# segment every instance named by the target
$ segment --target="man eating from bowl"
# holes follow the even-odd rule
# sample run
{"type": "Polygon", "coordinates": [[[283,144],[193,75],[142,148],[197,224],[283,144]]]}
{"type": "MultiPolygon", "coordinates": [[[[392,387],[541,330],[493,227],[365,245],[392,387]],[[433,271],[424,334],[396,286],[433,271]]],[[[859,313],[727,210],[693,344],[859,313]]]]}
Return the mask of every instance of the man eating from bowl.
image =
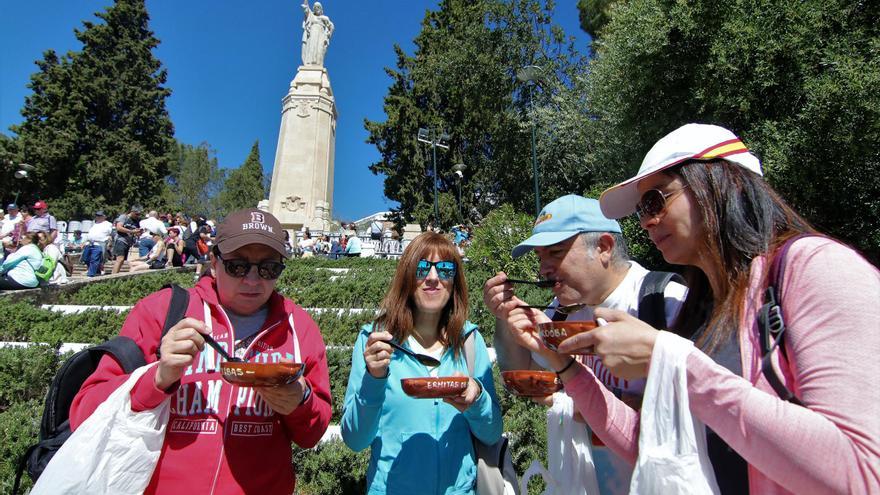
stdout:
{"type": "MultiPolygon", "coordinates": [[[[219,227],[211,259],[212,276],[202,277],[190,292],[185,318],[161,335],[172,292],[165,288],[140,300],[127,317],[120,334],[134,339],[149,363],[159,361],[135,385],[131,393],[132,411],[151,410],[170,398],[170,412],[162,452],[146,493],[292,493],[295,486],[291,441],[303,448],[312,448],[324,434],[332,414],[325,346],[317,326],[305,311],[274,289],[287,257],[281,224],[270,214],[253,208],[231,213],[219,227]],[[221,356],[205,343],[204,334],[208,334],[231,354],[246,361],[260,363],[297,362],[305,364],[305,373],[292,383],[275,387],[248,387],[233,385],[221,379],[221,356]]],[[[106,354],[75,398],[69,415],[74,430],[128,377],[114,358],[106,354]]]]}
{"type": "MultiPolygon", "coordinates": [[[[620,225],[602,214],[597,200],[575,195],[565,195],[543,207],[534,224],[532,235],[514,248],[511,254],[514,259],[534,250],[540,262],[539,273],[542,279],[554,281],[552,289],[555,296],[545,313],[533,308],[520,308],[527,304],[515,296],[514,286],[503,271],[485,283],[483,293],[485,306],[497,317],[494,344],[501,370],[550,369],[559,373],[572,364],[574,357],[560,366],[553,366],[516,344],[507,327],[536,328],[537,323],[553,320],[593,321],[595,307],[619,309],[665,328],[672,324],[687,290],[664,272],[651,272],[629,258],[620,225]]],[[[627,492],[632,467],[603,447],[594,437],[593,456],[598,474],[599,490],[603,495],[627,492]]],[[[633,402],[640,402],[646,380],[631,381],[616,379],[595,356],[580,356],[603,383],[617,395],[633,402]]],[[[567,409],[560,401],[571,401],[561,393],[542,401],[555,411],[567,409]]],[[[582,472],[582,465],[574,466],[549,466],[556,469],[582,472]]],[[[583,421],[579,415],[562,418],[567,421],[583,421]]],[[[574,439],[564,448],[575,450],[574,439]]]]}

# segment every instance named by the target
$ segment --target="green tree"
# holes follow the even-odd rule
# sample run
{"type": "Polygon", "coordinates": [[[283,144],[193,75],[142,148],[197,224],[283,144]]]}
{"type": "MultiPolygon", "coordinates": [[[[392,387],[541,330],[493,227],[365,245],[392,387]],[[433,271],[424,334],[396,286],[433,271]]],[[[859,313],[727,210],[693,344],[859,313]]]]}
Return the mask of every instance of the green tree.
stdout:
{"type": "Polygon", "coordinates": [[[123,208],[133,203],[151,204],[160,192],[171,161],[173,127],[164,104],[171,91],[165,87],[167,73],[152,52],[159,42],[148,27],[149,18],[143,0],[117,0],[114,5],[96,15],[103,23],[83,22],[84,29],[75,31],[76,37],[83,45],[82,51],[69,53],[62,57],[49,49],[37,64],[40,70],[31,76],[29,95],[21,112],[25,122],[11,129],[19,136],[24,160],[36,166],[31,192],[53,202],[53,211],[62,217],[91,212],[97,206],[123,208]]]}
{"type": "Polygon", "coordinates": [[[165,195],[165,206],[176,211],[182,211],[188,215],[200,213],[209,216],[215,216],[219,213],[218,198],[224,179],[224,172],[219,169],[217,159],[214,151],[210,149],[207,143],[201,143],[198,147],[182,143],[177,143],[175,156],[167,181],[168,186],[165,195]]]}
{"type": "Polygon", "coordinates": [[[260,158],[259,142],[255,141],[248,156],[243,164],[238,168],[231,171],[226,179],[219,197],[219,202],[224,212],[229,212],[244,208],[251,208],[256,207],[259,201],[263,200],[266,196],[264,185],[263,169],[260,158]]]}
{"type": "Polygon", "coordinates": [[[540,125],[540,109],[554,108],[558,97],[571,87],[574,77],[584,69],[584,61],[561,30],[550,23],[553,1],[523,0],[443,0],[436,11],[426,12],[421,31],[414,41],[417,50],[410,56],[398,46],[394,47],[397,57],[396,69],[385,69],[393,81],[384,100],[385,122],[366,120],[365,125],[370,134],[368,141],[378,147],[383,159],[369,167],[373,173],[385,175],[385,195],[401,204],[397,212],[401,222],[414,220],[424,225],[433,217],[432,149],[416,140],[419,127],[446,132],[450,137],[448,151],[437,150],[437,181],[445,206],[441,211],[441,222],[445,227],[457,222],[457,182],[452,170],[454,164],[461,162],[468,166],[462,185],[462,211],[483,215],[504,202],[526,211],[533,211],[532,173],[530,137],[532,119],[539,122],[542,188],[555,192],[579,188],[566,179],[572,175],[552,175],[562,167],[575,170],[578,163],[558,163],[555,156],[575,155],[564,148],[575,141],[559,135],[557,125],[540,125]],[[532,90],[516,80],[516,70],[526,65],[539,65],[544,69],[545,81],[532,90]],[[553,155],[547,152],[554,145],[553,155]]]}
{"type": "Polygon", "coordinates": [[[578,0],[577,7],[579,11],[579,20],[581,29],[588,33],[591,37],[596,38],[604,27],[610,21],[612,10],[617,2],[617,0],[578,0]]]}
{"type": "Polygon", "coordinates": [[[876,145],[880,140],[880,49],[880,6],[877,2],[764,0],[724,2],[709,0],[674,2],[666,0],[634,0],[618,3],[602,33],[586,91],[596,118],[590,120],[595,147],[595,168],[609,181],[631,176],[652,143],[673,129],[687,122],[717,123],[733,130],[762,158],[766,177],[798,211],[806,215],[816,226],[861,248],[876,262],[880,257],[880,223],[874,213],[880,209],[880,151],[876,145]]]}

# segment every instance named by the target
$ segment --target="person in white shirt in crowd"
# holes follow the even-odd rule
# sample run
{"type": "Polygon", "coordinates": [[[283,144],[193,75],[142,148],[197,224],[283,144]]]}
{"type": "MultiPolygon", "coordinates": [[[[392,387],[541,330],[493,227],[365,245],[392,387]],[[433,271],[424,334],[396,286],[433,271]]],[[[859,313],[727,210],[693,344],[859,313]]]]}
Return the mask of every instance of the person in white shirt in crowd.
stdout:
{"type": "Polygon", "coordinates": [[[87,277],[94,277],[102,274],[105,250],[113,232],[113,225],[107,220],[104,212],[100,210],[95,212],[95,218],[94,223],[85,236],[85,243],[83,248],[82,259],[88,266],[87,277]]]}
{"type": "Polygon", "coordinates": [[[0,242],[2,242],[2,247],[0,247],[0,251],[7,249],[12,249],[16,242],[15,235],[15,228],[22,222],[23,218],[16,204],[9,204],[7,207],[7,214],[2,217],[2,225],[0,225],[0,242]]]}
{"type": "Polygon", "coordinates": [[[2,222],[2,226],[0,226],[0,237],[4,237],[11,233],[14,228],[14,226],[22,221],[22,217],[16,204],[10,204],[6,206],[7,214],[3,215],[2,222]]]}
{"type": "Polygon", "coordinates": [[[139,228],[143,231],[139,239],[139,257],[144,258],[151,250],[154,245],[154,234],[158,234],[163,238],[167,233],[167,229],[162,221],[158,217],[157,211],[153,210],[146,215],[148,216],[139,222],[139,228]]]}
{"type": "Polygon", "coordinates": [[[166,246],[163,240],[163,235],[158,232],[151,234],[152,248],[146,255],[135,260],[130,260],[130,272],[143,271],[151,269],[161,269],[166,267],[166,246]]]}
{"type": "Polygon", "coordinates": [[[302,253],[302,257],[311,257],[315,255],[315,250],[316,240],[312,238],[311,232],[307,230],[304,234],[304,238],[300,240],[298,244],[300,249],[302,253]]]}

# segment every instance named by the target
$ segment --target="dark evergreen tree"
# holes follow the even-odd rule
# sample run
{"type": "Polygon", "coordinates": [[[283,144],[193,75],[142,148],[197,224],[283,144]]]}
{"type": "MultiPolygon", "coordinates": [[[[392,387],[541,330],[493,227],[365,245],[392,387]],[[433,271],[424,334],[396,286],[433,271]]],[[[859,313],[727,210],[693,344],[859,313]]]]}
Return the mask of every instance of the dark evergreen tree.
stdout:
{"type": "MultiPolygon", "coordinates": [[[[459,221],[457,210],[457,179],[451,168],[460,161],[468,166],[462,186],[462,209],[466,216],[473,211],[481,215],[503,203],[511,203],[522,211],[534,212],[530,132],[532,119],[545,120],[529,109],[550,109],[559,106],[559,98],[570,87],[585,64],[560,29],[551,26],[552,3],[535,0],[443,0],[436,11],[427,11],[420,34],[415,38],[416,53],[409,55],[396,45],[397,69],[386,69],[393,81],[384,100],[385,121],[365,121],[370,143],[376,145],[383,159],[369,167],[373,173],[385,175],[385,196],[400,203],[399,220],[427,224],[434,213],[432,149],[416,140],[419,127],[449,133],[449,151],[437,150],[437,177],[440,192],[441,224],[446,227],[459,221]],[[526,65],[542,66],[545,80],[533,90],[516,79],[517,70],[526,65]]],[[[542,193],[550,200],[561,192],[582,191],[588,181],[579,160],[562,164],[558,156],[587,155],[562,149],[574,144],[571,138],[539,124],[538,147],[542,193]]]]}
{"type": "Polygon", "coordinates": [[[257,140],[253,145],[249,154],[244,163],[238,168],[229,173],[219,197],[219,202],[222,208],[226,213],[240,209],[256,207],[259,201],[265,199],[266,195],[264,187],[263,169],[260,159],[259,143],[257,140]]]}
{"type": "Polygon", "coordinates": [[[97,206],[123,210],[132,203],[151,204],[157,201],[173,155],[173,127],[165,106],[170,90],[165,87],[167,73],[152,52],[159,42],[148,27],[149,17],[143,0],[117,0],[115,4],[97,16],[103,23],[84,22],[84,29],[75,31],[77,39],[83,44],[82,51],[69,53],[61,58],[50,49],[37,64],[40,70],[32,75],[30,84],[33,94],[27,97],[22,113],[25,122],[12,128],[20,137],[24,160],[36,166],[35,181],[31,183],[38,195],[51,201],[53,210],[62,217],[91,212],[97,206]]]}

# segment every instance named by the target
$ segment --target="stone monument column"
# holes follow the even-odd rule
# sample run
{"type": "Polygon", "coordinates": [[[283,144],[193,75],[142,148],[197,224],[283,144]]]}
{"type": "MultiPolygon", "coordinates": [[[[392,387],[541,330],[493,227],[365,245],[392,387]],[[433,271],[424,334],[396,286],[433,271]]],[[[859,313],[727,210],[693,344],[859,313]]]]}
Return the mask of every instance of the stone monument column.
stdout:
{"type": "Polygon", "coordinates": [[[281,123],[269,197],[269,210],[280,222],[285,229],[297,230],[304,226],[313,231],[324,231],[329,227],[332,210],[337,110],[327,71],[322,62],[334,27],[317,2],[313,12],[304,0],[303,7],[306,17],[303,23],[303,64],[298,70],[282,103],[281,123]]]}

